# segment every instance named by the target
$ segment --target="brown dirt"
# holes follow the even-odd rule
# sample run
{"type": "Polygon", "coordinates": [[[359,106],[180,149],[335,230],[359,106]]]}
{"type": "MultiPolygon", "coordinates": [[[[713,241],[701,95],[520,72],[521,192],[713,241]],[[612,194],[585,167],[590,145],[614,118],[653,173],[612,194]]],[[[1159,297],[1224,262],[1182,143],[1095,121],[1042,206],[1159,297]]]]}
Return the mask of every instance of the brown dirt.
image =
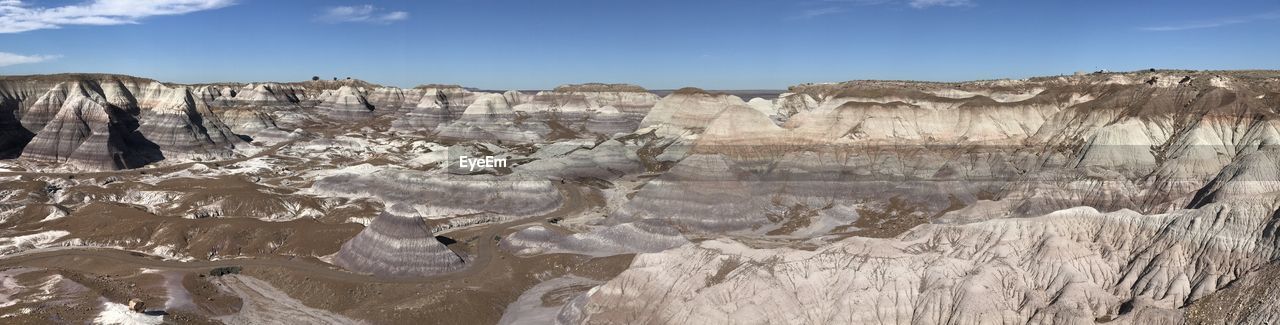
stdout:
{"type": "Polygon", "coordinates": [[[860,229],[849,231],[850,226],[844,226],[833,229],[832,233],[845,237],[891,238],[903,233],[923,223],[927,223],[929,219],[916,209],[921,205],[910,203],[896,197],[890,199],[885,207],[879,209],[865,208],[858,208],[859,219],[852,226],[860,229]]]}
{"type": "Polygon", "coordinates": [[[809,226],[818,214],[819,209],[812,209],[800,204],[795,204],[782,214],[773,214],[766,216],[770,221],[776,223],[781,223],[782,226],[766,233],[766,235],[774,236],[781,235],[786,235],[809,226]]]}
{"type": "Polygon", "coordinates": [[[1258,269],[1241,279],[1235,281],[1225,288],[1193,303],[1186,309],[1187,324],[1209,324],[1242,323],[1247,316],[1277,312],[1266,307],[1266,303],[1270,302],[1273,306],[1280,297],[1280,264],[1269,264],[1258,269]]]}
{"type": "MultiPolygon", "coordinates": [[[[176,245],[200,259],[210,255],[253,258],[187,262],[165,261],[142,254],[113,250],[66,249],[24,254],[0,259],[0,266],[17,265],[58,270],[93,289],[96,294],[116,303],[139,297],[152,306],[163,306],[165,294],[159,290],[162,277],[150,274],[140,275],[140,267],[181,273],[183,287],[190,291],[197,308],[189,311],[173,311],[168,320],[183,323],[198,323],[220,315],[232,314],[241,307],[239,299],[222,292],[209,279],[210,269],[226,266],[238,266],[241,274],[262,279],[310,307],[333,311],[350,317],[382,324],[417,324],[427,319],[443,323],[494,323],[500,318],[503,310],[523,292],[546,279],[567,275],[575,275],[598,280],[610,279],[630,265],[632,255],[597,258],[568,254],[551,254],[522,259],[495,249],[494,238],[512,232],[511,226],[543,221],[519,221],[460,229],[446,234],[464,240],[449,247],[485,258],[458,274],[425,279],[382,279],[341,271],[308,256],[325,255],[337,250],[341,243],[362,229],[355,224],[326,224],[311,220],[268,222],[245,218],[182,219],[156,216],[132,206],[108,203],[91,203],[67,217],[50,223],[48,229],[72,229],[74,237],[87,241],[119,244],[156,242],[176,245]]],[[[571,204],[560,214],[580,211],[603,203],[603,198],[595,191],[588,190],[586,196],[569,191],[571,204]]],[[[97,305],[74,306],[85,311],[74,319],[83,320],[93,316],[97,305]]],[[[66,314],[74,310],[49,309],[43,315],[66,314]]],[[[554,213],[540,218],[549,218],[559,215],[554,213]]]]}

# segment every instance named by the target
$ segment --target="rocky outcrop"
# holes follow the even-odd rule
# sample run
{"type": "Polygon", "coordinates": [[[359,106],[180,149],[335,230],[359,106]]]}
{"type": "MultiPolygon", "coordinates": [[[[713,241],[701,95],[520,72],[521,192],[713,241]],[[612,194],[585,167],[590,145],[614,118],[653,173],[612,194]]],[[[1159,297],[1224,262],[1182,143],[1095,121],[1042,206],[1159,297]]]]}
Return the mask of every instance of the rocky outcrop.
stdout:
{"type": "Polygon", "coordinates": [[[588,142],[583,147],[571,142],[561,142],[550,146],[565,146],[569,152],[562,154],[554,154],[556,148],[545,147],[533,156],[540,159],[519,166],[516,171],[525,174],[565,179],[584,178],[595,178],[605,180],[610,180],[621,176],[638,172],[644,169],[636,153],[637,146],[629,146],[616,140],[610,140],[597,144],[588,142]]]}
{"type": "Polygon", "coordinates": [[[333,259],[334,264],[351,271],[387,277],[420,277],[447,273],[459,270],[464,267],[463,259],[434,237],[424,219],[420,217],[399,216],[383,212],[371,221],[368,226],[355,237],[345,243],[333,259]]]}
{"type": "Polygon", "coordinates": [[[767,201],[762,200],[764,193],[757,193],[751,185],[758,180],[741,177],[747,173],[722,156],[714,155],[692,155],[666,173],[651,181],[626,204],[611,214],[610,222],[619,223],[652,219],[661,220],[682,230],[700,233],[722,233],[757,228],[767,222],[763,215],[767,201]]]}
{"type": "Polygon", "coordinates": [[[84,86],[75,86],[55,117],[47,123],[24,149],[21,157],[33,160],[60,163],[64,162],[79,168],[94,170],[110,170],[135,167],[163,159],[163,155],[155,144],[143,138],[136,132],[137,122],[126,110],[110,102],[108,98],[121,98],[118,88],[88,89],[84,86]],[[102,92],[114,92],[111,97],[102,92]]]}
{"type": "Polygon", "coordinates": [[[21,114],[22,118],[22,126],[28,130],[40,130],[57,115],[73,88],[83,87],[78,83],[69,84],[64,82],[59,83],[39,97],[26,111],[21,114]]]}
{"type": "Polygon", "coordinates": [[[366,95],[366,99],[369,104],[375,107],[376,112],[383,113],[393,113],[405,108],[410,108],[415,106],[420,102],[426,91],[422,89],[404,89],[393,87],[376,87],[366,95]]]}
{"type": "Polygon", "coordinates": [[[457,119],[462,113],[477,98],[476,94],[459,87],[432,87],[428,88],[419,88],[423,93],[420,100],[402,116],[393,122],[392,126],[394,130],[405,132],[415,132],[434,133],[439,126],[448,124],[457,119]]]}
{"type": "Polygon", "coordinates": [[[251,108],[230,108],[222,111],[219,115],[222,120],[230,129],[235,135],[240,136],[246,141],[270,144],[286,140],[289,138],[289,132],[279,127],[275,120],[275,117],[269,112],[251,108]]]}
{"type": "MultiPolygon", "coordinates": [[[[736,226],[715,231],[789,232],[800,226],[809,231],[827,228],[853,214],[898,220],[925,220],[954,209],[987,200],[1010,206],[1001,215],[1032,216],[1077,206],[1089,206],[1106,211],[1130,209],[1146,213],[1161,213],[1184,207],[1227,165],[1250,158],[1249,153],[1276,142],[1276,123],[1268,117],[1267,88],[1250,89],[1237,82],[1218,82],[1235,85],[1233,89],[1192,83],[1169,87],[1111,84],[1108,80],[1085,77],[1026,81],[999,85],[978,84],[1003,90],[998,100],[981,95],[982,90],[963,98],[937,96],[947,87],[970,89],[979,86],[874,82],[796,86],[780,103],[807,103],[811,97],[822,101],[799,109],[780,125],[758,109],[742,106],[678,118],[665,104],[674,94],[655,107],[646,121],[671,120],[660,125],[680,124],[698,137],[686,152],[694,154],[636,194],[636,198],[614,213],[620,222],[642,218],[677,218],[688,216],[736,226]],[[715,178],[710,184],[733,182],[734,186],[698,186],[696,180],[682,190],[678,176],[692,170],[690,174],[715,178]],[[721,201],[720,196],[743,200],[747,210],[697,209],[721,201]],[[811,211],[818,215],[803,220],[787,217],[795,211],[811,211]],[[717,174],[726,169],[736,171],[733,176],[717,174]]],[[[845,227],[840,230],[873,231],[879,228],[845,227]]],[[[690,97],[711,98],[704,93],[688,92],[690,97]]]]}
{"type": "Polygon", "coordinates": [[[635,132],[639,125],[639,119],[632,115],[623,113],[613,106],[605,106],[592,110],[588,118],[585,122],[584,129],[589,132],[610,136],[615,134],[635,132]]]}
{"type": "Polygon", "coordinates": [[[3,99],[13,119],[0,120],[0,127],[13,134],[5,139],[10,157],[18,156],[31,161],[62,164],[85,170],[106,170],[137,167],[165,159],[198,160],[230,157],[241,139],[222,122],[209,103],[225,97],[208,87],[173,87],[151,80],[124,76],[71,74],[43,76],[16,77],[0,80],[0,85],[13,91],[3,99]]]}
{"type": "Polygon", "coordinates": [[[24,150],[23,156],[30,159],[60,162],[66,161],[71,155],[93,132],[89,125],[98,125],[101,132],[106,132],[109,120],[104,103],[89,97],[91,94],[78,85],[73,88],[74,93],[68,96],[58,108],[58,114],[44,123],[39,135],[24,150]]]}
{"type": "Polygon", "coordinates": [[[233,89],[229,88],[222,93],[223,104],[233,106],[278,107],[288,107],[297,106],[302,99],[307,98],[305,89],[295,86],[291,86],[273,83],[260,83],[258,84],[247,84],[238,89],[233,89]]]}
{"type": "MultiPolygon", "coordinates": [[[[117,75],[93,74],[57,74],[52,75],[18,76],[0,76],[0,158],[13,158],[18,157],[39,130],[57,114],[71,89],[78,84],[86,82],[93,83],[93,88],[103,88],[95,84],[100,82],[109,84],[107,88],[116,89],[124,85],[138,89],[145,85],[153,86],[159,84],[153,80],[117,75]]],[[[116,96],[117,100],[128,101],[128,97],[116,96]]]]}
{"type": "Polygon", "coordinates": [[[593,231],[568,235],[564,235],[542,226],[534,226],[523,229],[503,238],[499,245],[502,249],[524,256],[557,253],[569,253],[593,256],[605,256],[641,252],[659,252],[689,243],[675,228],[656,220],[647,220],[641,222],[629,223],[597,229],[593,231]]]}
{"type": "Polygon", "coordinates": [[[533,122],[527,123],[517,116],[515,112],[502,94],[485,93],[478,96],[455,121],[438,129],[438,136],[448,139],[461,140],[498,141],[521,143],[535,143],[541,141],[551,130],[544,124],[533,122]]]}
{"type": "Polygon", "coordinates": [[[554,88],[553,93],[580,95],[591,107],[613,106],[620,112],[637,116],[644,116],[659,100],[658,96],[639,86],[624,84],[611,84],[590,83],[586,84],[565,85],[554,88]]]}
{"type": "Polygon", "coordinates": [[[640,123],[640,127],[659,127],[663,130],[671,129],[671,133],[677,133],[687,130],[695,130],[700,131],[708,125],[720,112],[729,107],[736,106],[748,106],[739,98],[732,95],[708,92],[694,88],[685,88],[674,92],[657,102],[640,123]]]}
{"type": "Polygon", "coordinates": [[[139,130],[143,136],[159,147],[167,159],[210,160],[234,156],[233,150],[237,144],[243,144],[242,140],[210,110],[209,106],[192,93],[190,89],[184,87],[168,90],[167,94],[142,116],[139,130]]]}
{"type": "Polygon", "coordinates": [[[618,133],[629,133],[634,131],[639,121],[657,101],[657,96],[637,86],[621,84],[581,84],[560,86],[551,91],[542,91],[531,95],[512,91],[504,94],[512,109],[522,116],[522,120],[532,124],[543,124],[552,129],[552,138],[575,138],[591,133],[608,136],[618,133]]]}
{"type": "MultiPolygon", "coordinates": [[[[995,319],[1007,323],[1172,323],[1218,316],[1263,321],[1275,295],[1237,287],[1238,283],[1271,283],[1270,277],[1251,273],[1280,259],[1275,232],[1280,205],[1276,121],[1273,116],[1280,81],[1219,76],[1172,76],[1150,73],[947,84],[872,81],[797,86],[777,101],[777,118],[771,118],[763,106],[720,109],[701,130],[683,126],[698,138],[671,170],[648,183],[603,222],[612,225],[661,221],[686,234],[714,237],[737,234],[741,240],[715,239],[639,256],[627,271],[564,306],[557,320],[563,323],[979,323],[995,319]],[[813,249],[776,248],[777,242],[795,237],[818,242],[813,249]]],[[[508,249],[529,254],[567,250],[573,240],[531,229],[512,238],[508,249]]],[[[665,107],[656,107],[649,117],[660,117],[665,107]]],[[[615,249],[645,249],[600,244],[615,249]]]]}
{"type": "Polygon", "coordinates": [[[369,119],[373,117],[375,107],[368,102],[364,96],[358,89],[348,86],[343,86],[331,94],[320,103],[317,108],[333,119],[341,121],[349,121],[369,119]]]}
{"type": "Polygon", "coordinates": [[[343,173],[318,179],[310,190],[318,195],[357,198],[370,197],[383,202],[390,207],[389,212],[404,215],[420,215],[430,218],[439,218],[478,214],[495,216],[501,218],[531,216],[552,211],[563,203],[563,199],[557,189],[547,179],[533,179],[522,177],[504,177],[485,175],[464,176],[450,175],[434,175],[421,172],[404,170],[380,170],[370,173],[343,173]]]}
{"type": "Polygon", "coordinates": [[[1010,323],[1090,323],[1099,318],[1144,323],[1155,317],[1174,323],[1182,316],[1177,309],[1210,294],[1262,264],[1280,257],[1270,229],[1274,228],[1275,199],[1217,203],[1201,209],[1146,216],[1128,210],[1105,214],[1089,208],[1071,209],[1036,218],[995,220],[958,226],[922,226],[895,239],[850,238],[813,251],[753,248],[728,240],[712,240],[664,252],[637,256],[630,269],[603,285],[590,291],[562,311],[561,319],[573,323],[605,323],[623,320],[644,323],[777,323],[810,322],[844,324],[885,322],[972,323],[996,317],[1010,323]]]}

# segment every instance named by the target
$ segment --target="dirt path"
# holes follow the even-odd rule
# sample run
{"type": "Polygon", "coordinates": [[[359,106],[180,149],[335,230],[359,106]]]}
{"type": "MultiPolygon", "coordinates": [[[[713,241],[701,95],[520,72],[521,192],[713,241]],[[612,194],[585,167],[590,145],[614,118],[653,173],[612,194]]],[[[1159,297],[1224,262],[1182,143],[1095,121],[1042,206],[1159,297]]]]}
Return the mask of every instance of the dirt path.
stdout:
{"type": "Polygon", "coordinates": [[[552,218],[568,216],[585,210],[589,205],[578,188],[572,185],[556,185],[565,198],[561,207],[549,214],[485,226],[480,231],[477,241],[477,247],[467,268],[458,272],[427,277],[379,277],[349,272],[312,259],[290,258],[247,258],[212,261],[195,261],[189,262],[166,260],[136,252],[105,248],[79,248],[49,249],[19,254],[0,258],[0,267],[28,265],[36,261],[61,258],[71,258],[106,261],[144,268],[202,273],[218,267],[243,267],[252,266],[285,268],[309,276],[339,281],[375,283],[416,283],[455,280],[467,278],[482,273],[493,264],[493,260],[497,253],[497,241],[492,239],[511,227],[534,222],[541,222],[552,218]]]}

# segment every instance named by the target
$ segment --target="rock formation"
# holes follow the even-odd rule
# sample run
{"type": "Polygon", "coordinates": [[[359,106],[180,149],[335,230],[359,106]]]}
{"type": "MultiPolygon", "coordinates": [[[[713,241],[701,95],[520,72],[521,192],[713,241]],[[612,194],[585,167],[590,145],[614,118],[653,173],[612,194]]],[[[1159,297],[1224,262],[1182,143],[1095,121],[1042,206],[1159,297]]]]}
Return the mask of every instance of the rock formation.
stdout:
{"type": "Polygon", "coordinates": [[[485,93],[478,96],[455,121],[438,129],[438,135],[446,139],[465,140],[500,141],[523,143],[533,143],[541,141],[550,131],[547,126],[537,123],[526,123],[520,119],[502,94],[485,93]]]}
{"type": "Polygon", "coordinates": [[[123,96],[119,88],[107,87],[86,90],[87,86],[78,84],[70,92],[56,116],[44,126],[24,149],[21,157],[33,160],[60,163],[65,162],[80,168],[95,170],[110,170],[135,167],[163,159],[158,146],[136,134],[137,122],[126,109],[110,102],[109,98],[116,98],[118,103],[123,96]]]}
{"type": "Polygon", "coordinates": [[[1277,258],[1276,238],[1254,229],[1266,229],[1277,202],[1268,199],[1217,204],[1202,209],[1147,216],[1128,211],[1103,214],[1087,207],[1067,210],[1036,218],[995,220],[959,226],[922,226],[895,239],[850,238],[811,252],[789,249],[756,249],[728,240],[712,240],[660,253],[640,255],[627,272],[579,298],[579,307],[560,316],[579,321],[593,323],[626,320],[645,323],[736,322],[788,323],[795,321],[847,324],[872,323],[885,320],[923,320],[928,323],[967,323],[995,317],[1013,323],[1088,323],[1100,318],[1139,319],[1158,317],[1174,322],[1180,315],[1168,312],[1207,295],[1263,263],[1277,258]],[[880,305],[892,308],[865,308],[880,305]]]}
{"type": "Polygon", "coordinates": [[[487,175],[464,176],[450,175],[436,175],[404,170],[379,170],[368,174],[342,173],[317,180],[311,189],[316,193],[329,196],[352,197],[373,197],[390,207],[390,212],[400,214],[416,214],[431,218],[437,218],[473,214],[489,214],[501,217],[520,217],[549,212],[561,206],[563,198],[550,181],[514,176],[509,178],[487,175]]]}
{"type": "Polygon", "coordinates": [[[334,264],[355,272],[392,277],[417,277],[448,273],[462,269],[464,265],[462,258],[436,239],[423,218],[399,216],[384,212],[373,219],[368,226],[355,237],[343,244],[341,249],[334,257],[334,264]]]}
{"type": "Polygon", "coordinates": [[[611,180],[623,175],[639,172],[643,168],[635,152],[639,149],[614,140],[609,140],[597,145],[588,141],[584,147],[573,143],[559,143],[551,146],[563,146],[570,147],[569,152],[559,155],[551,155],[554,149],[545,147],[534,156],[541,159],[519,166],[516,171],[525,174],[566,179],[581,178],[596,178],[604,180],[611,180]]]}
{"type": "Polygon", "coordinates": [[[281,129],[270,112],[265,112],[261,110],[250,108],[231,108],[223,111],[219,114],[220,118],[230,129],[235,135],[247,137],[248,141],[265,143],[270,144],[282,141],[287,140],[289,136],[289,132],[281,129]]]}
{"type": "Polygon", "coordinates": [[[65,82],[58,84],[38,98],[33,105],[21,114],[22,118],[22,126],[28,130],[40,130],[57,115],[72,90],[83,86],[78,83],[71,85],[65,82]]]}
{"type": "Polygon", "coordinates": [[[613,106],[604,106],[589,112],[589,118],[585,122],[584,128],[586,131],[609,136],[621,133],[630,133],[636,130],[639,125],[639,120],[633,116],[623,113],[613,106]]]}
{"type": "Polygon", "coordinates": [[[304,98],[306,98],[305,90],[298,87],[284,85],[272,83],[260,83],[258,84],[247,84],[238,89],[233,90],[229,89],[223,93],[223,98],[228,105],[265,107],[282,107],[295,106],[304,98]]]}
{"type": "Polygon", "coordinates": [[[25,160],[63,164],[86,170],[106,170],[132,168],[167,159],[186,160],[201,160],[231,157],[237,144],[243,142],[220,118],[209,103],[223,100],[225,96],[209,87],[173,87],[151,80],[125,76],[107,75],[69,74],[44,76],[16,77],[0,80],[1,88],[10,90],[3,100],[12,119],[0,120],[0,128],[9,133],[3,141],[11,157],[20,155],[25,160]]]}
{"type": "Polygon", "coordinates": [[[411,89],[404,89],[393,87],[377,87],[368,93],[366,97],[367,102],[374,107],[377,112],[386,113],[396,112],[401,109],[413,107],[420,102],[426,91],[422,89],[415,88],[411,89]]]}
{"type": "Polygon", "coordinates": [[[364,96],[359,90],[349,86],[344,86],[335,91],[321,102],[317,108],[325,112],[326,115],[336,120],[343,121],[363,120],[373,117],[375,107],[368,102],[364,96]]]}
{"type": "Polygon", "coordinates": [[[594,256],[605,256],[641,252],[658,252],[684,245],[689,242],[674,228],[655,220],[647,220],[639,222],[623,224],[599,229],[593,231],[568,235],[562,235],[542,226],[534,226],[523,229],[504,238],[500,244],[503,249],[519,255],[531,255],[557,253],[570,253],[594,256]]]}
{"type": "MultiPolygon", "coordinates": [[[[403,90],[351,80],[279,83],[179,85],[120,75],[0,76],[0,156],[0,225],[12,234],[0,237],[0,251],[14,253],[55,246],[68,247],[22,255],[62,269],[37,271],[69,277],[94,266],[60,254],[88,254],[75,246],[106,246],[188,261],[288,256],[329,261],[348,271],[387,277],[420,277],[457,272],[476,256],[475,271],[428,279],[386,279],[403,285],[356,283],[364,277],[301,266],[270,280],[284,292],[325,293],[307,298],[320,307],[344,302],[327,293],[350,293],[368,300],[340,311],[380,323],[396,317],[481,310],[498,322],[497,309],[509,306],[501,322],[705,324],[709,323],[856,324],[877,323],[1150,324],[1275,322],[1280,299],[1280,167],[1280,73],[1272,71],[1146,71],[974,82],[859,81],[795,85],[776,98],[767,92],[736,91],[732,94],[683,89],[660,98],[636,86],[598,84],[570,85],[547,91],[491,93],[438,84],[403,90]],[[458,169],[459,156],[504,158],[511,165],[458,169]],[[160,162],[158,168],[130,172],[66,173],[136,167],[160,162]],[[377,312],[388,300],[398,304],[393,313],[377,312]],[[460,240],[447,247],[434,233],[460,240]]],[[[24,275],[14,308],[32,308],[32,317],[48,315],[28,298],[43,291],[24,275]]],[[[186,279],[176,268],[162,278],[186,279]]]]}
{"type": "MultiPolygon", "coordinates": [[[[897,323],[977,323],[994,319],[1010,323],[1091,323],[1099,319],[1128,323],[1177,323],[1194,315],[1185,309],[1208,298],[1207,306],[1229,306],[1211,298],[1235,281],[1266,282],[1246,274],[1277,261],[1276,220],[1277,122],[1273,119],[1279,84],[1274,78],[1245,81],[1226,76],[1173,76],[1154,72],[948,84],[868,81],[798,85],[777,101],[772,119],[763,103],[677,118],[663,100],[646,119],[646,126],[678,125],[686,132],[666,135],[693,139],[671,170],[648,183],[603,222],[608,225],[663,221],[685,234],[712,236],[749,234],[741,240],[715,239],[638,257],[625,273],[568,303],[557,318],[564,323],[897,323]],[[760,245],[745,238],[808,238],[826,233],[843,235],[823,239],[814,251],[760,245]]],[[[519,252],[566,251],[569,240],[532,229],[512,238],[508,249],[519,252]]],[[[1232,319],[1259,319],[1257,309],[1231,307],[1232,319]]],[[[1274,300],[1274,295],[1254,291],[1252,297],[1274,300]]]]}
{"type": "Polygon", "coordinates": [[[669,127],[675,132],[691,129],[702,129],[723,110],[731,106],[746,106],[745,102],[733,95],[712,93],[696,88],[685,88],[676,91],[658,101],[640,123],[640,127],[663,126],[669,127]]]}
{"type": "Polygon", "coordinates": [[[445,125],[457,119],[470,104],[475,101],[476,94],[456,86],[431,86],[418,88],[424,92],[420,100],[401,117],[394,121],[392,127],[396,130],[406,132],[414,132],[435,133],[437,128],[443,124],[445,125]]]}
{"type": "Polygon", "coordinates": [[[659,97],[639,86],[624,84],[610,84],[591,83],[587,84],[567,85],[560,86],[553,90],[554,93],[579,95],[588,103],[589,107],[595,107],[614,106],[619,112],[641,116],[645,114],[658,102],[659,97]]]}
{"type": "Polygon", "coordinates": [[[230,150],[243,141],[212,112],[206,103],[198,98],[186,87],[168,90],[166,95],[142,116],[139,131],[165,154],[167,159],[187,159],[206,160],[231,157],[235,154],[230,150]]]}

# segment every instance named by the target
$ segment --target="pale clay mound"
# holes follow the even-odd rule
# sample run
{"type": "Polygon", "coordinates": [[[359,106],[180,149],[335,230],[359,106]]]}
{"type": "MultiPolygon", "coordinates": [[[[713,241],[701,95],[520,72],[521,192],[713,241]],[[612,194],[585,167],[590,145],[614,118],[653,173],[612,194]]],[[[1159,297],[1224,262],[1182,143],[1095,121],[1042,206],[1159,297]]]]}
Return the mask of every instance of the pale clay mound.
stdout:
{"type": "Polygon", "coordinates": [[[362,231],[356,237],[345,243],[334,258],[334,263],[348,270],[384,276],[427,276],[446,273],[458,270],[463,267],[463,260],[435,238],[422,217],[398,216],[383,212],[377,217],[362,231]]]}

